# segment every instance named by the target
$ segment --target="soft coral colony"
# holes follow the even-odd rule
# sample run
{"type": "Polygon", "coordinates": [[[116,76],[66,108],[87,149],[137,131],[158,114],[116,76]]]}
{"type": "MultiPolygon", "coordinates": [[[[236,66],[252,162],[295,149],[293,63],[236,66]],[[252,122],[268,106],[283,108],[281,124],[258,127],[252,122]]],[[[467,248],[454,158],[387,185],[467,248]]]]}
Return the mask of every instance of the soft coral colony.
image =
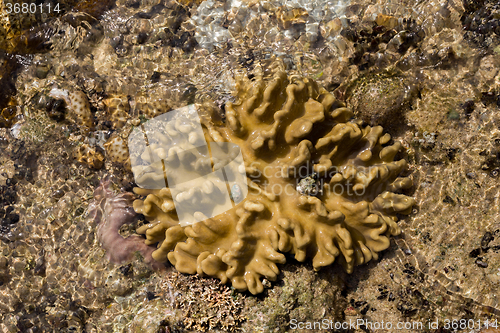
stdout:
{"type": "Polygon", "coordinates": [[[170,262],[179,272],[217,277],[224,283],[230,281],[235,288],[256,294],[263,291],[262,278],[275,281],[279,273],[278,264],[286,263],[284,253],[292,253],[299,262],[311,259],[315,270],[331,264],[337,259],[350,274],[355,266],[378,258],[378,253],[389,247],[389,237],[400,233],[397,214],[410,214],[414,200],[400,192],[412,186],[411,178],[399,176],[406,166],[405,160],[394,160],[402,145],[398,142],[391,143],[391,135],[384,134],[381,126],[364,126],[345,105],[311,79],[295,76],[287,76],[282,61],[272,61],[251,80],[246,77],[239,78],[235,103],[226,103],[226,122],[221,124],[208,117],[202,117],[205,135],[208,141],[222,141],[235,143],[240,147],[244,160],[249,190],[247,197],[232,209],[201,222],[185,226],[180,226],[169,187],[154,189],[134,188],[135,193],[145,198],[136,200],[133,205],[135,211],[144,215],[149,223],[139,228],[138,232],[146,236],[146,244],[158,247],[152,254],[157,262],[170,262]],[[288,191],[276,191],[277,187],[288,191]]]}

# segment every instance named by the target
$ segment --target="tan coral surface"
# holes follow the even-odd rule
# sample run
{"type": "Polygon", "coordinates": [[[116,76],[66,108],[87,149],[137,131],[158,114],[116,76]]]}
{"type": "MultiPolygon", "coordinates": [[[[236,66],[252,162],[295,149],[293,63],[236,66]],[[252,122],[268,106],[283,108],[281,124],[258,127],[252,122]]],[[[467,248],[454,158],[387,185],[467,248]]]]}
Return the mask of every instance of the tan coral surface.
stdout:
{"type": "Polygon", "coordinates": [[[213,141],[228,141],[239,145],[244,159],[249,188],[248,196],[232,209],[198,223],[181,227],[176,213],[170,189],[134,189],[137,194],[146,196],[144,200],[136,200],[133,205],[136,212],[144,214],[149,222],[137,231],[147,236],[146,244],[159,244],[153,256],[156,260],[164,262],[168,259],[180,272],[213,276],[225,282],[230,281],[235,288],[256,294],[263,291],[262,278],[275,281],[279,272],[277,265],[285,263],[284,253],[291,252],[299,262],[310,258],[315,269],[332,264],[337,257],[349,274],[353,271],[353,267],[378,258],[378,253],[389,247],[389,236],[400,234],[397,214],[408,214],[414,203],[413,199],[400,192],[412,186],[411,178],[399,176],[406,166],[406,160],[394,160],[402,145],[398,142],[390,144],[391,138],[380,126],[364,126],[361,121],[354,119],[352,111],[313,81],[299,76],[286,76],[282,62],[274,62],[264,67],[254,79],[240,78],[237,88],[237,102],[226,104],[226,125],[217,127],[209,120],[204,119],[205,135],[213,141]]]}

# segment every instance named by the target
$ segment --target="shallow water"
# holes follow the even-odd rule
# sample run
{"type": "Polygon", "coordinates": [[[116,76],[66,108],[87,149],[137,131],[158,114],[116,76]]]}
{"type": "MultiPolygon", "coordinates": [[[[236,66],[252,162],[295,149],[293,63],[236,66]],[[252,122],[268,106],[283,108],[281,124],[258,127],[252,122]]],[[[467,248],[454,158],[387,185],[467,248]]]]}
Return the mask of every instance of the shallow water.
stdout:
{"type": "MultiPolygon", "coordinates": [[[[439,322],[439,328],[429,327],[430,332],[450,332],[446,320],[474,319],[474,326],[455,331],[479,332],[485,321],[499,318],[500,249],[498,177],[500,170],[500,48],[500,7],[493,1],[302,1],[198,1],[122,0],[115,2],[61,2],[61,12],[9,15],[10,2],[5,0],[1,11],[0,130],[0,328],[6,332],[78,331],[83,332],[137,332],[210,331],[279,332],[292,331],[291,320],[307,321],[363,319],[375,322],[439,322]],[[399,156],[409,162],[403,174],[412,177],[414,186],[406,194],[417,200],[410,215],[398,215],[402,234],[392,238],[390,247],[379,254],[381,258],[356,267],[349,275],[336,263],[316,273],[308,262],[301,264],[288,255],[276,282],[264,280],[265,292],[258,296],[241,293],[215,279],[179,274],[168,263],[163,271],[152,271],[140,255],[121,265],[109,262],[96,234],[98,217],[90,214],[96,206],[94,191],[105,176],[110,174],[115,192],[130,192],[135,185],[125,144],[132,128],[168,111],[194,103],[216,111],[219,124],[223,124],[225,104],[235,101],[240,77],[252,78],[267,75],[269,62],[281,58],[288,76],[297,75],[312,79],[352,107],[356,117],[371,125],[379,125],[404,147],[399,156]],[[54,99],[54,88],[66,93],[54,99]]],[[[120,236],[132,236],[145,221],[142,217],[120,229],[120,236]]],[[[55,1],[44,1],[41,9],[54,8],[55,1]]],[[[404,329],[400,332],[418,332],[422,329],[404,329]]],[[[368,329],[374,333],[388,330],[368,329]]]]}

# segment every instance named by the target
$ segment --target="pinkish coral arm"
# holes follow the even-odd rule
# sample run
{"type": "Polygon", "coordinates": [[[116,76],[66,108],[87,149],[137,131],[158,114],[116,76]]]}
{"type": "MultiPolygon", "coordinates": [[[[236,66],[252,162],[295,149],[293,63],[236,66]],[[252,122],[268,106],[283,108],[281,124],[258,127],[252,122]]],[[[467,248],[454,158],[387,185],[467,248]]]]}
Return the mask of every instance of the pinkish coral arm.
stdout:
{"type": "Polygon", "coordinates": [[[124,193],[116,194],[112,191],[110,178],[106,176],[94,193],[94,202],[89,207],[89,215],[97,224],[97,237],[102,246],[106,251],[106,256],[109,261],[116,264],[121,264],[131,261],[137,252],[143,257],[146,263],[156,270],[160,270],[166,268],[163,264],[156,262],[152,257],[152,252],[156,249],[145,244],[143,238],[137,235],[133,235],[125,238],[119,234],[119,230],[123,225],[131,223],[136,219],[137,215],[132,208],[132,203],[134,198],[132,193],[124,193]]]}

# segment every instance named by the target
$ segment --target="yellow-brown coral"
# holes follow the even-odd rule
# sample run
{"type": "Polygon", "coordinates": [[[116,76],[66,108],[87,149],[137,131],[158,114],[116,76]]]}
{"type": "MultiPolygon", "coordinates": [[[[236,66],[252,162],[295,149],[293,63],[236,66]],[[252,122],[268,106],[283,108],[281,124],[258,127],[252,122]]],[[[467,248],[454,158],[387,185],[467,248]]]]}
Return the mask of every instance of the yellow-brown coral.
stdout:
{"type": "Polygon", "coordinates": [[[116,129],[121,129],[126,123],[129,118],[130,105],[128,99],[127,95],[112,95],[107,97],[104,101],[106,106],[106,110],[108,115],[111,120],[113,128],[116,129]]]}
{"type": "Polygon", "coordinates": [[[414,202],[412,198],[394,192],[411,186],[411,179],[398,176],[407,164],[404,160],[393,161],[401,146],[400,142],[389,144],[391,137],[379,126],[362,126],[361,121],[353,119],[353,112],[310,79],[295,76],[287,77],[282,63],[276,62],[251,81],[243,78],[238,86],[237,102],[226,104],[227,124],[218,128],[205,119],[205,136],[214,141],[228,141],[239,145],[244,159],[249,188],[248,196],[231,210],[204,221],[183,227],[179,225],[170,189],[135,189],[135,193],[148,196],[133,203],[136,212],[144,214],[149,223],[137,231],[146,235],[146,243],[150,245],[158,244],[158,248],[153,254],[153,259],[164,262],[169,261],[181,272],[192,274],[198,273],[216,277],[225,282],[230,281],[235,288],[256,294],[263,291],[262,278],[275,280],[279,272],[277,265],[285,263],[285,252],[293,253],[299,262],[311,258],[315,269],[332,264],[337,257],[349,273],[356,266],[378,258],[378,252],[388,248],[389,236],[400,234],[396,214],[408,214],[414,202]]]}
{"type": "Polygon", "coordinates": [[[85,143],[77,148],[74,154],[75,158],[81,163],[86,165],[91,168],[97,170],[101,168],[104,164],[104,155],[103,151],[100,147],[96,146],[93,147],[85,143]]]}
{"type": "Polygon", "coordinates": [[[86,96],[82,91],[78,90],[71,91],[64,89],[54,88],[50,91],[49,96],[58,99],[62,99],[65,101],[68,108],[68,119],[76,124],[85,128],[91,128],[93,125],[93,116],[90,109],[90,105],[88,100],[86,96]]]}
{"type": "Polygon", "coordinates": [[[170,108],[165,99],[159,98],[155,98],[154,100],[150,100],[149,96],[145,94],[139,94],[136,98],[136,110],[138,110],[139,114],[143,115],[147,118],[151,119],[168,111],[170,108]]]}
{"type": "Polygon", "coordinates": [[[124,165],[128,170],[130,167],[130,163],[128,147],[127,142],[120,135],[114,134],[107,141],[104,145],[106,152],[106,156],[110,158],[113,162],[124,165]]]}

